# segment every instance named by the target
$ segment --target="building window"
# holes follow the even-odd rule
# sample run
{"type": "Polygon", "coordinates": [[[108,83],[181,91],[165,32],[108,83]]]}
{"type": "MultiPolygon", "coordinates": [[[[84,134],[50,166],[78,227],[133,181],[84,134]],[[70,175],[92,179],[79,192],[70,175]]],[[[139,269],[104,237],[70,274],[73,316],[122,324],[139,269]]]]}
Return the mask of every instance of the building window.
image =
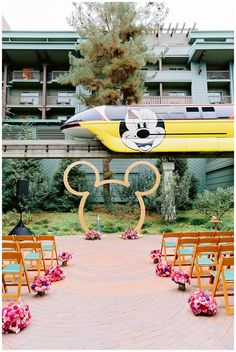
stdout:
{"type": "Polygon", "coordinates": [[[217,104],[222,103],[222,94],[223,96],[222,92],[217,91],[219,92],[210,91],[212,92],[208,92],[209,102],[212,104],[217,104]]]}
{"type": "Polygon", "coordinates": [[[57,101],[58,104],[65,104],[70,105],[74,103],[74,94],[75,96],[74,92],[67,92],[69,91],[65,92],[61,91],[62,92],[58,92],[58,96],[57,101]]]}
{"type": "Polygon", "coordinates": [[[22,93],[21,91],[20,104],[27,105],[38,105],[39,101],[39,97],[38,99],[39,93],[35,91],[23,91],[22,93]]]}
{"type": "Polygon", "coordinates": [[[184,70],[184,67],[169,67],[169,70],[180,70],[180,71],[184,70]]]}

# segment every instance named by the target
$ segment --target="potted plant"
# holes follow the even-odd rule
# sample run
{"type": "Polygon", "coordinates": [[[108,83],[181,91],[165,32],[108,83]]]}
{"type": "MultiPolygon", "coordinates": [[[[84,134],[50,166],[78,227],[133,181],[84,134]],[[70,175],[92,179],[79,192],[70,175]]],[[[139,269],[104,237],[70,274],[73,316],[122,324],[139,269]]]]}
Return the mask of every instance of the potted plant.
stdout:
{"type": "Polygon", "coordinates": [[[9,302],[8,305],[2,308],[2,334],[6,334],[10,332],[18,334],[19,332],[29,325],[31,317],[31,314],[28,305],[25,305],[20,302],[19,303],[13,302],[9,302]]]}
{"type": "Polygon", "coordinates": [[[192,311],[196,316],[200,315],[211,316],[215,315],[217,311],[217,303],[214,297],[211,296],[201,290],[197,290],[199,291],[194,292],[192,296],[189,297],[188,302],[192,311]]]}
{"type": "Polygon", "coordinates": [[[131,239],[131,240],[140,238],[140,236],[138,232],[134,230],[126,230],[122,233],[121,238],[124,239],[131,239]]]}
{"type": "Polygon", "coordinates": [[[46,292],[50,289],[51,281],[49,276],[44,276],[42,277],[36,276],[31,286],[32,290],[37,293],[37,296],[41,296],[45,295],[46,292]]]}
{"type": "Polygon", "coordinates": [[[185,286],[187,283],[190,284],[190,278],[187,272],[181,271],[182,270],[177,270],[173,269],[171,275],[171,280],[178,284],[178,289],[182,291],[184,291],[186,290],[186,286],[185,286]]]}
{"type": "Polygon", "coordinates": [[[67,266],[67,262],[71,259],[72,259],[72,254],[70,252],[66,251],[62,251],[60,254],[59,252],[58,259],[61,263],[62,266],[67,266]]]}
{"type": "Polygon", "coordinates": [[[165,261],[163,261],[159,262],[156,266],[156,272],[157,276],[164,277],[169,277],[171,275],[172,269],[172,268],[171,264],[165,261]]]}
{"type": "Polygon", "coordinates": [[[101,234],[100,232],[95,230],[92,230],[88,232],[85,235],[85,239],[88,240],[101,240],[101,234]]]}
{"type": "Polygon", "coordinates": [[[59,265],[56,265],[46,269],[46,273],[45,271],[46,276],[49,276],[51,282],[54,282],[62,280],[65,277],[63,271],[59,265]]]}
{"type": "Polygon", "coordinates": [[[153,260],[154,264],[155,264],[159,263],[162,259],[162,255],[160,250],[158,248],[157,250],[155,249],[150,252],[150,256],[153,260]]]}

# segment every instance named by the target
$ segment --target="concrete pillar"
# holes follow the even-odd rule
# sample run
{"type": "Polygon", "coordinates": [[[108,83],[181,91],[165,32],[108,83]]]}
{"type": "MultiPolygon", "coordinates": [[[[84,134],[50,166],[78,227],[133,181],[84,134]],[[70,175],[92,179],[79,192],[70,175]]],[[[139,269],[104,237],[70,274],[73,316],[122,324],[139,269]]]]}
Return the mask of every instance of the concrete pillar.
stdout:
{"type": "Polygon", "coordinates": [[[45,62],[43,65],[43,79],[42,96],[42,119],[46,119],[46,91],[47,75],[47,65],[45,62]]]}
{"type": "Polygon", "coordinates": [[[229,63],[230,77],[230,91],[231,103],[234,103],[234,63],[232,62],[229,63]]]}
{"type": "Polygon", "coordinates": [[[175,196],[174,187],[173,173],[174,169],[174,162],[164,161],[162,162],[163,170],[163,200],[162,204],[161,209],[162,214],[166,222],[173,222],[176,218],[175,196]]]}
{"type": "Polygon", "coordinates": [[[8,64],[6,63],[4,63],[3,81],[3,88],[2,105],[2,118],[3,120],[6,116],[7,100],[7,86],[8,68],[8,64]]]}

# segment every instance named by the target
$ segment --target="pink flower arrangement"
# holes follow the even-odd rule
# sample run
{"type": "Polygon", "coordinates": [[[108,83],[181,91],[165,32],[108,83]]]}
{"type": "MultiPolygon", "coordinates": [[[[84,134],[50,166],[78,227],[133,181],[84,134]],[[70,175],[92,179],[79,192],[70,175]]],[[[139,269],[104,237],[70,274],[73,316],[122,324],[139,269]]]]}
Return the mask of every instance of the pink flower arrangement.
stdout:
{"type": "Polygon", "coordinates": [[[28,305],[23,305],[22,303],[10,302],[7,306],[2,308],[2,333],[5,334],[12,332],[17,334],[18,333],[23,329],[29,325],[31,316],[28,305]]]}
{"type": "Polygon", "coordinates": [[[45,271],[46,276],[49,276],[51,282],[54,282],[62,280],[65,276],[64,277],[63,271],[59,265],[56,265],[46,269],[46,273],[45,271]]]}
{"type": "Polygon", "coordinates": [[[38,294],[38,295],[43,294],[47,291],[49,290],[51,283],[50,277],[48,276],[44,276],[42,277],[36,276],[31,286],[32,290],[38,294]]]}
{"type": "Polygon", "coordinates": [[[155,264],[159,263],[162,259],[162,255],[160,250],[158,248],[157,250],[155,249],[150,252],[150,256],[153,260],[155,264]]]}
{"type": "Polygon", "coordinates": [[[165,261],[163,261],[159,262],[156,266],[156,272],[157,276],[163,277],[167,277],[171,275],[172,269],[172,268],[171,264],[165,261]]]}
{"type": "Polygon", "coordinates": [[[204,291],[199,290],[195,292],[194,292],[192,296],[189,297],[188,302],[190,305],[191,310],[193,311],[194,315],[203,315],[212,316],[216,314],[217,310],[217,304],[215,298],[205,293],[204,291]]]}
{"type": "Polygon", "coordinates": [[[99,231],[93,230],[88,232],[85,235],[85,239],[88,240],[101,240],[101,233],[99,231]]]}
{"type": "Polygon", "coordinates": [[[72,259],[72,255],[71,253],[66,251],[62,251],[60,254],[59,252],[58,259],[60,262],[70,261],[68,260],[72,259]]]}
{"type": "Polygon", "coordinates": [[[189,285],[190,283],[190,278],[187,272],[182,271],[173,269],[171,275],[171,277],[172,281],[173,281],[178,284],[182,284],[184,285],[188,283],[189,285]]]}
{"type": "Polygon", "coordinates": [[[122,233],[121,238],[126,239],[131,239],[131,240],[140,238],[139,233],[137,231],[133,230],[126,230],[122,233]]]}

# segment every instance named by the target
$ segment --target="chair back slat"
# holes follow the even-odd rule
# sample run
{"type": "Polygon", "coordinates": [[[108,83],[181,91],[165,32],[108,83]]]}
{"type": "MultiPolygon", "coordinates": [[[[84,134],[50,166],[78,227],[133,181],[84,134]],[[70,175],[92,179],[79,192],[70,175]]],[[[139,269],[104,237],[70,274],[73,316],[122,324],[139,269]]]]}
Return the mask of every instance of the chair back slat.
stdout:
{"type": "Polygon", "coordinates": [[[221,236],[223,237],[218,237],[218,242],[219,244],[224,243],[234,243],[234,237],[227,237],[221,236]]]}
{"type": "Polygon", "coordinates": [[[42,249],[41,243],[39,242],[19,242],[19,247],[22,249],[42,249]]]}
{"type": "Polygon", "coordinates": [[[200,238],[199,239],[198,244],[202,244],[206,243],[217,244],[218,242],[218,238],[214,237],[202,237],[200,238]]]}
{"type": "Polygon", "coordinates": [[[10,249],[14,251],[20,251],[19,247],[17,242],[2,242],[2,251],[6,251],[4,250],[8,249],[6,250],[10,249]]]}
{"type": "Polygon", "coordinates": [[[33,235],[23,235],[21,236],[15,236],[15,241],[19,242],[22,241],[28,241],[28,242],[30,241],[35,242],[35,236],[33,235]]]}
{"type": "Polygon", "coordinates": [[[14,242],[15,240],[15,236],[13,235],[2,235],[2,241],[14,242]]]}

